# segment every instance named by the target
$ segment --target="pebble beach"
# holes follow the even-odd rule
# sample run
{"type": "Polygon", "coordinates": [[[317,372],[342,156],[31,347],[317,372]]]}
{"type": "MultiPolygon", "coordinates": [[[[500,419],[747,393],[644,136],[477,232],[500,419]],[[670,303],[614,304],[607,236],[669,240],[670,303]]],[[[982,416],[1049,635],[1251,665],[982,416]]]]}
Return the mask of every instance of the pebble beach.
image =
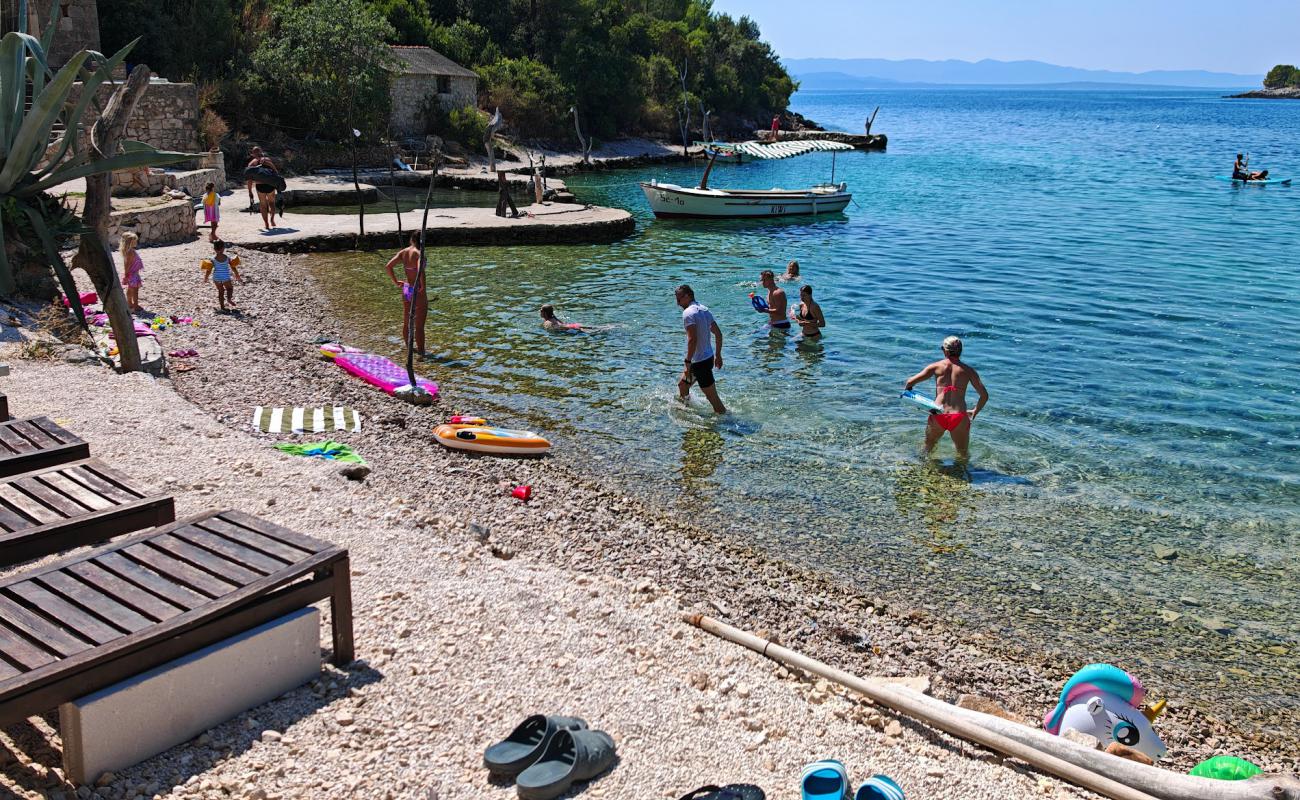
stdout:
{"type": "MultiPolygon", "coordinates": [[[[213,508],[238,508],[351,549],[358,661],[343,670],[325,666],[320,679],[92,787],[72,787],[62,780],[55,715],[4,732],[3,789],[18,797],[513,798],[511,785],[491,782],[481,764],[482,750],[531,713],[577,715],[614,737],[620,755],[614,769],[579,792],[591,798],[677,797],[704,783],[754,782],[772,797],[795,796],[802,765],[824,756],[844,760],[855,782],[879,771],[897,779],[911,799],[1093,796],[946,736],[685,625],[681,612],[701,611],[858,674],[918,678],[941,700],[977,694],[1033,725],[1053,703],[1064,679],[1087,660],[1068,661],[934,618],[924,607],[880,599],[885,587],[845,586],[648,504],[558,458],[530,461],[486,458],[442,450],[432,441],[431,428],[448,415],[479,411],[458,405],[457,384],[473,376],[434,371],[443,389],[432,408],[414,408],[375,391],[319,357],[311,343],[319,334],[348,340],[298,256],[240,251],[249,284],[234,288],[239,314],[216,315],[214,292],[196,268],[211,246],[197,242],[144,250],[143,306],[158,314],[193,315],[199,324],[161,332],[164,351],[194,348],[193,369],[161,378],[115,374],[98,365],[19,359],[17,342],[0,346],[14,372],[1,385],[16,416],[46,415],[90,441],[93,455],[176,499],[178,518],[213,508]],[[280,454],[270,444],[302,437],[256,435],[249,424],[254,406],[340,405],[355,407],[364,415],[363,431],[334,437],[356,448],[372,469],[363,481],[350,480],[328,463],[280,454]],[[525,505],[509,495],[512,486],[531,485],[535,497],[525,505]]],[[[1170,749],[1169,767],[1182,771],[1209,756],[1225,752],[1253,759],[1268,771],[1295,771],[1278,741],[1172,706],[1158,726],[1170,749]]],[[[5,342],[32,335],[27,323],[5,342]]]]}

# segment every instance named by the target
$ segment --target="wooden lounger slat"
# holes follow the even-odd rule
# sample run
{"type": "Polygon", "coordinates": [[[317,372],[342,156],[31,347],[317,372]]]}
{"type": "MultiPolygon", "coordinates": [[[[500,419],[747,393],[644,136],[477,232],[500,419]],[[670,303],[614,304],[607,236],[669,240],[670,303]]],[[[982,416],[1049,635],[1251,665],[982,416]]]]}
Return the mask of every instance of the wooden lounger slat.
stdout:
{"type": "Polygon", "coordinates": [[[164,577],[210,598],[220,597],[230,591],[234,585],[209,574],[146,544],[131,545],[122,550],[123,554],[157,572],[164,577]]]}
{"type": "Polygon", "coordinates": [[[38,647],[21,635],[3,625],[0,625],[0,660],[16,668],[16,672],[30,671],[57,661],[58,657],[38,647]]]}
{"type": "Polygon", "coordinates": [[[175,536],[198,547],[212,551],[234,562],[260,574],[268,574],[282,568],[293,561],[284,561],[276,559],[198,526],[185,526],[174,531],[175,536]]]}
{"type": "Polygon", "coordinates": [[[197,525],[203,529],[212,531],[228,539],[234,539],[251,548],[287,563],[291,563],[313,552],[265,535],[257,530],[234,524],[222,518],[208,518],[197,525]]]}
{"type": "Polygon", "coordinates": [[[19,513],[4,503],[2,498],[0,498],[0,528],[7,532],[10,532],[31,527],[34,523],[31,519],[19,513]]]}
{"type": "Polygon", "coordinates": [[[32,500],[41,505],[54,511],[59,517],[66,518],[73,517],[84,514],[90,510],[85,506],[68,497],[56,487],[45,482],[42,478],[30,477],[23,477],[10,480],[9,484],[26,494],[32,500]]]}
{"type": "Polygon", "coordinates": [[[0,485],[0,501],[9,506],[14,510],[30,518],[37,524],[45,524],[64,520],[68,517],[38,501],[16,484],[5,483],[0,485]]]}
{"type": "Polygon", "coordinates": [[[112,626],[120,630],[134,632],[150,626],[155,622],[119,602],[107,594],[92,587],[63,571],[56,571],[44,574],[40,580],[45,586],[96,617],[106,620],[112,626]]]}
{"type": "Polygon", "coordinates": [[[96,644],[103,644],[121,636],[121,632],[101,620],[86,613],[67,601],[32,581],[25,581],[8,587],[9,592],[48,619],[54,621],[96,644]]]}
{"type": "Polygon", "coordinates": [[[60,471],[48,473],[40,478],[41,481],[70,499],[92,510],[102,510],[113,506],[114,502],[88,489],[79,483],[70,479],[60,471]]]}
{"type": "Polygon", "coordinates": [[[174,518],[174,501],[168,496],[150,493],[132,485],[131,480],[93,459],[46,465],[31,471],[0,478],[0,567],[58,552],[105,541],[121,534],[171,522],[174,518]]]}
{"type": "Polygon", "coordinates": [[[217,554],[191,544],[179,538],[174,533],[155,537],[151,541],[152,545],[198,568],[215,575],[236,585],[247,583],[261,576],[261,574],[231,561],[217,554]]]}
{"type": "MultiPolygon", "coordinates": [[[[52,435],[47,431],[46,427],[36,424],[38,418],[12,421],[10,430],[15,434],[25,439],[36,449],[45,449],[66,443],[61,439],[52,435]]],[[[52,429],[59,429],[51,423],[52,429]]]]}
{"type": "Polygon", "coordinates": [[[0,392],[0,423],[9,419],[9,408],[7,396],[4,393],[0,392]]]}
{"type": "Polygon", "coordinates": [[[0,477],[15,475],[89,457],[89,445],[43,416],[20,420],[9,420],[0,422],[0,477]]]}
{"type": "Polygon", "coordinates": [[[219,544],[233,557],[259,557],[265,564],[276,560],[245,540],[255,531],[266,539],[283,540],[283,531],[252,517],[222,511],[139,534],[20,574],[0,579],[0,596],[31,617],[28,628],[15,628],[0,609],[0,726],[38,713],[321,600],[331,600],[335,662],[345,664],[354,658],[348,551],[332,544],[297,536],[311,551],[263,576],[205,548],[219,544]],[[93,639],[97,644],[67,656],[53,645],[56,634],[64,652],[80,638],[93,639]],[[245,576],[233,584],[205,571],[218,566],[229,573],[240,572],[245,576]],[[207,586],[210,597],[202,597],[195,584],[207,586]],[[171,615],[158,621],[142,620],[165,612],[171,615]],[[184,610],[176,595],[194,604],[184,610]],[[115,625],[95,624],[95,620],[112,620],[115,625]]]}
{"type": "Polygon", "coordinates": [[[94,562],[82,562],[68,566],[69,572],[121,603],[156,621],[168,619],[182,612],[182,608],[170,603],[156,595],[110,572],[94,562]]]}
{"type": "Polygon", "coordinates": [[[15,454],[31,453],[37,450],[36,445],[15,431],[10,425],[0,425],[0,448],[15,454]]]}
{"type": "Polygon", "coordinates": [[[131,480],[115,470],[112,470],[97,462],[88,462],[81,465],[69,468],[63,474],[105,497],[120,503],[125,503],[144,498],[144,494],[133,488],[131,480]]]}
{"type": "Polygon", "coordinates": [[[27,419],[19,422],[23,429],[34,429],[44,435],[52,442],[58,444],[67,444],[80,441],[80,439],[46,417],[42,416],[27,419]]]}
{"type": "Polygon", "coordinates": [[[88,642],[75,636],[64,628],[32,612],[5,597],[0,597],[0,616],[5,624],[39,641],[48,649],[64,657],[80,652],[93,646],[88,642]]]}
{"type": "Polygon", "coordinates": [[[220,515],[230,523],[253,530],[263,535],[285,543],[298,548],[304,552],[316,552],[320,545],[319,541],[241,511],[231,511],[220,515]]]}
{"type": "Polygon", "coordinates": [[[207,602],[209,598],[183,585],[164,578],[157,573],[117,553],[105,553],[91,563],[110,571],[115,575],[131,582],[186,610],[195,608],[207,602]]]}
{"type": "Polygon", "coordinates": [[[0,654],[4,659],[25,670],[32,670],[51,663],[57,660],[56,656],[40,648],[24,637],[5,626],[0,624],[0,654]]]}

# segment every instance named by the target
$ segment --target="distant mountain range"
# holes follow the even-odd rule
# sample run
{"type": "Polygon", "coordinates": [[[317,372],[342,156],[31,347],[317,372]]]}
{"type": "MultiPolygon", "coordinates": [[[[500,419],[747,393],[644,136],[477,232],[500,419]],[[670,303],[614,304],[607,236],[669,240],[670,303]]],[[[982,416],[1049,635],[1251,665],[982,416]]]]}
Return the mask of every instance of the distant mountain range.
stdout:
{"type": "Polygon", "coordinates": [[[1260,86],[1264,75],[1249,75],[1192,70],[1161,70],[1138,73],[1068,67],[1037,61],[1000,61],[988,59],[974,62],[956,60],[934,61],[915,59],[902,60],[809,58],[783,60],[788,71],[807,89],[844,89],[897,87],[911,85],[1045,85],[1080,84],[1181,87],[1198,88],[1243,88],[1260,86]]]}

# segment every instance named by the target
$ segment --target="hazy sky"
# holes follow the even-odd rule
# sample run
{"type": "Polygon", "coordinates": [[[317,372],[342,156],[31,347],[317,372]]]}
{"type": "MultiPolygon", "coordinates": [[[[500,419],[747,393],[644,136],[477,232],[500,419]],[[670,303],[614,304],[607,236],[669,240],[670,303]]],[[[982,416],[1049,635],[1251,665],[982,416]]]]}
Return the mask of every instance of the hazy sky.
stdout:
{"type": "Polygon", "coordinates": [[[1030,59],[1068,66],[1129,71],[1160,69],[1199,69],[1240,73],[1263,73],[1276,63],[1300,63],[1300,0],[1089,0],[715,0],[714,9],[736,15],[748,15],[759,23],[764,36],[783,58],[820,57],[843,58],[859,57],[979,60],[985,58],[1004,60],[1030,59]]]}

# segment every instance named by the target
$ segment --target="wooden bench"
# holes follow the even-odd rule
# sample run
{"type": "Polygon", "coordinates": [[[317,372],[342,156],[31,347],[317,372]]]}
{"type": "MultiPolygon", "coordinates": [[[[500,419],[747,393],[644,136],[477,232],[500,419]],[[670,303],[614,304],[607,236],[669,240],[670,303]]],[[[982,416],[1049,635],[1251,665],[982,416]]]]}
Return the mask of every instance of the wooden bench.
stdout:
{"type": "Polygon", "coordinates": [[[0,392],[0,421],[7,421],[9,418],[9,409],[7,396],[2,392],[0,392]]]}
{"type": "Polygon", "coordinates": [[[169,523],[176,519],[172,497],[147,492],[131,480],[94,458],[0,479],[0,567],[107,540],[121,534],[169,523]]]}
{"type": "Polygon", "coordinates": [[[0,477],[5,477],[90,457],[88,444],[44,416],[25,419],[0,422],[0,477]]]}
{"type": "Polygon", "coordinates": [[[0,580],[0,726],[40,713],[324,599],[331,600],[334,662],[341,665],[354,660],[348,550],[296,533],[239,511],[208,512],[0,580]]]}

